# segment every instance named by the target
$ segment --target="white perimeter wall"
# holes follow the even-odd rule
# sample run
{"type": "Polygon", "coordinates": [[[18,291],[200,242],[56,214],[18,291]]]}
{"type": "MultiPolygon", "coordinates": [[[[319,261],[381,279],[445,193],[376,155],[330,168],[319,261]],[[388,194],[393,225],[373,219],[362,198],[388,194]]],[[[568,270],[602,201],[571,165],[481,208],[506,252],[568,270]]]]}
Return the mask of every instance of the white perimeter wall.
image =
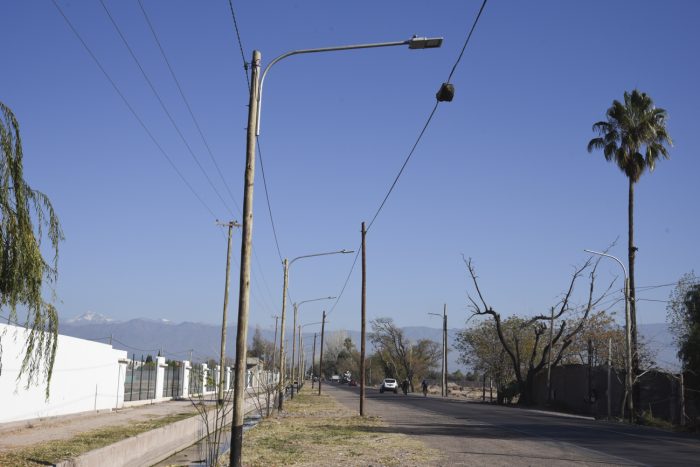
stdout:
{"type": "Polygon", "coordinates": [[[123,393],[124,367],[120,368],[119,360],[127,357],[126,352],[112,349],[111,345],[104,344],[62,335],[58,336],[57,351],[50,388],[50,399],[45,400],[45,383],[42,382],[25,390],[26,378],[17,380],[22,361],[24,344],[28,332],[23,328],[0,323],[0,341],[2,345],[2,372],[0,376],[0,423],[21,420],[120,407],[123,403],[123,393]]]}

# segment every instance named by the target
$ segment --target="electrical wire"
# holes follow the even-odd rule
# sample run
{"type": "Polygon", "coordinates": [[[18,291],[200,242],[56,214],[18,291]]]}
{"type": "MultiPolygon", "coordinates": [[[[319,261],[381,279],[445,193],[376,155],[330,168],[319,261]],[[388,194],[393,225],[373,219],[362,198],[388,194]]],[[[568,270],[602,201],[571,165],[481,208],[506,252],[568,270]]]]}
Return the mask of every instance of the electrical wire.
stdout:
{"type": "Polygon", "coordinates": [[[138,3],[147,24],[152,34],[154,39],[174,81],[182,99],[194,124],[209,155],[228,194],[236,207],[238,211],[242,211],[231,190],[216,159],[196,117],[177,77],[174,71],[149,17],[143,5],[143,1],[139,0],[138,3]]]}
{"type": "MultiPolygon", "coordinates": [[[[268,187],[264,165],[264,161],[259,138],[256,134],[256,143],[257,153],[260,161],[260,165],[266,202],[274,239],[278,255],[280,262],[283,262],[283,257],[281,253],[281,249],[279,245],[279,241],[272,211],[268,187]]],[[[237,42],[240,53],[248,90],[249,94],[251,90],[251,85],[250,78],[248,74],[248,62],[246,61],[239,28],[234,8],[231,0],[228,1],[229,5],[237,40],[237,42]]]]}
{"type": "MultiPolygon", "coordinates": [[[[436,101],[427,119],[406,158],[374,215],[366,229],[366,233],[370,230],[383,208],[394,189],[416,149],[432,120],[439,106],[440,102],[436,101]]],[[[446,81],[449,83],[461,60],[478,22],[486,5],[487,0],[484,0],[472,25],[459,55],[454,64],[446,81]]],[[[342,297],[348,283],[350,277],[355,267],[359,253],[359,249],[357,254],[341,291],[331,309],[335,308],[342,297]]]]}
{"type": "Polygon", "coordinates": [[[179,127],[173,117],[139,60],[136,56],[132,48],[113,17],[103,0],[100,0],[100,3],[129,53],[139,69],[143,77],[162,108],[168,119],[179,136],[186,149],[202,173],[210,186],[231,216],[234,216],[232,211],[211,179],[209,175],[203,166],[179,127]]]}
{"type": "Polygon", "coordinates": [[[143,129],[165,159],[194,196],[211,215],[215,220],[217,217],[212,210],[197,192],[177,167],[173,161],[135,110],[123,93],[95,55],[69,19],[55,0],[51,0],[55,7],[63,18],[70,29],[85,49],[89,55],[120,97],[132,115],[143,129]]]}

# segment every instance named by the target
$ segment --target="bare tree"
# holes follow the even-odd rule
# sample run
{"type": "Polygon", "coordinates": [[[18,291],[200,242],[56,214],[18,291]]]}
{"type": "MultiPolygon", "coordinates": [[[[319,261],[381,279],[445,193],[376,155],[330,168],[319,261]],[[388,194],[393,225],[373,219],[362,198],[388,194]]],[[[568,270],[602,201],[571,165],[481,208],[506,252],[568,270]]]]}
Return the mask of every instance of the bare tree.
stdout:
{"type": "Polygon", "coordinates": [[[386,375],[399,379],[408,378],[412,392],[414,388],[414,378],[427,375],[430,368],[436,366],[441,357],[440,345],[436,342],[427,339],[423,339],[413,342],[405,338],[403,330],[395,325],[391,318],[379,318],[371,322],[373,332],[370,335],[370,339],[377,350],[377,354],[382,361],[386,375]]]}
{"type": "Polygon", "coordinates": [[[546,365],[556,366],[566,354],[568,347],[572,345],[577,334],[582,331],[590,312],[606,297],[614,282],[609,285],[605,292],[595,297],[595,273],[600,260],[589,258],[582,266],[575,268],[563,297],[550,309],[550,313],[536,315],[522,321],[518,327],[506,330],[500,313],[488,305],[478,283],[478,277],[471,260],[464,259],[478,298],[478,302],[468,294],[472,314],[478,316],[491,316],[494,322],[498,339],[510,360],[520,392],[519,404],[528,405],[533,403],[533,387],[535,375],[546,369],[546,365]],[[572,298],[577,282],[587,274],[589,281],[586,303],[578,306],[572,303],[572,298]],[[553,330],[551,347],[548,337],[549,324],[558,321],[558,329],[553,330]],[[530,344],[525,347],[525,342],[531,340],[530,344]]]}

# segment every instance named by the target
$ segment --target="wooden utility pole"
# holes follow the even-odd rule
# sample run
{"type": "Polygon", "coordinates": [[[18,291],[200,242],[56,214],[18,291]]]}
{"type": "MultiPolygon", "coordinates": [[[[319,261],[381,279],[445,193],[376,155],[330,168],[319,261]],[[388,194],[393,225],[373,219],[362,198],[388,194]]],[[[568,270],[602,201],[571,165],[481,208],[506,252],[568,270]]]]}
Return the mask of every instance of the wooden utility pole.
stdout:
{"type": "Polygon", "coordinates": [[[230,467],[241,467],[242,459],[245,379],[246,375],[247,339],[250,292],[250,281],[253,215],[253,196],[255,165],[256,126],[259,102],[259,72],[261,57],[261,53],[254,49],[251,64],[251,83],[247,132],[246,163],[244,179],[244,190],[239,285],[239,301],[236,346],[236,354],[233,415],[231,434],[230,467]]]}
{"type": "Polygon", "coordinates": [[[362,271],[361,300],[361,344],[360,367],[360,416],[364,416],[365,388],[365,373],[366,369],[365,360],[366,319],[366,245],[365,241],[366,235],[365,222],[362,222],[361,227],[362,271]]]}
{"type": "Polygon", "coordinates": [[[607,375],[607,416],[609,420],[611,417],[611,370],[612,362],[611,358],[612,350],[612,339],[609,337],[608,348],[607,375]]]}
{"type": "Polygon", "coordinates": [[[547,377],[547,401],[550,402],[551,400],[551,360],[553,340],[553,333],[554,311],[554,307],[551,307],[550,312],[550,324],[549,341],[548,354],[547,377]]]}
{"type": "Polygon", "coordinates": [[[283,279],[283,287],[282,308],[280,334],[280,347],[279,351],[280,357],[280,374],[279,389],[278,412],[283,410],[285,387],[285,381],[284,383],[286,361],[284,356],[285,348],[284,349],[285,331],[286,301],[286,297],[288,281],[288,260],[284,258],[283,265],[284,274],[283,279]]]}
{"type": "Polygon", "coordinates": [[[272,350],[272,366],[273,376],[276,364],[276,352],[277,340],[278,322],[279,316],[274,315],[276,316],[272,316],[275,318],[275,325],[274,340],[272,350]]]}
{"type": "Polygon", "coordinates": [[[311,377],[312,381],[312,390],[314,387],[314,377],[316,372],[315,371],[315,363],[316,347],[316,343],[317,333],[314,333],[313,349],[312,354],[312,361],[311,363],[312,373],[311,377]]]}
{"type": "Polygon", "coordinates": [[[447,357],[448,344],[447,337],[447,323],[446,304],[444,304],[443,315],[443,370],[442,374],[444,393],[444,397],[448,397],[447,376],[448,376],[447,357]]]}
{"type": "Polygon", "coordinates": [[[686,423],[685,402],[685,397],[684,374],[684,369],[681,369],[679,378],[680,390],[680,425],[684,427],[686,423]]]}
{"type": "Polygon", "coordinates": [[[218,388],[218,404],[222,405],[225,397],[224,391],[225,381],[225,353],[226,339],[227,317],[230,282],[231,243],[232,237],[232,228],[241,226],[234,220],[227,223],[221,223],[217,222],[217,225],[228,226],[227,257],[226,263],[225,284],[221,335],[220,350],[220,366],[218,388]]]}
{"type": "Polygon", "coordinates": [[[298,307],[295,302],[293,305],[293,325],[292,329],[293,333],[292,340],[291,371],[290,375],[292,384],[291,385],[291,392],[290,396],[292,400],[294,397],[294,389],[295,369],[296,347],[297,337],[296,339],[297,323],[297,315],[298,307]]]}
{"type": "Polygon", "coordinates": [[[326,312],[324,309],[322,316],[321,340],[320,345],[320,349],[319,372],[319,376],[318,395],[321,396],[322,386],[323,360],[324,336],[325,330],[325,326],[326,312]]]}

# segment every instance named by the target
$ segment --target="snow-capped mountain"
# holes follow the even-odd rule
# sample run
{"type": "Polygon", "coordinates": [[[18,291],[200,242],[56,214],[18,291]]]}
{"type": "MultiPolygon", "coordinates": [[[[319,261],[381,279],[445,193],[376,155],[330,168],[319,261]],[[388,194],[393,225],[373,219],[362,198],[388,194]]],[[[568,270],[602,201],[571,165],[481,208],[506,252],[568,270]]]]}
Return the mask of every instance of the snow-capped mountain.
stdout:
{"type": "Polygon", "coordinates": [[[67,320],[67,323],[74,325],[101,324],[112,323],[116,322],[114,319],[110,318],[105,315],[92,311],[88,311],[81,315],[75,317],[71,319],[67,320]]]}

